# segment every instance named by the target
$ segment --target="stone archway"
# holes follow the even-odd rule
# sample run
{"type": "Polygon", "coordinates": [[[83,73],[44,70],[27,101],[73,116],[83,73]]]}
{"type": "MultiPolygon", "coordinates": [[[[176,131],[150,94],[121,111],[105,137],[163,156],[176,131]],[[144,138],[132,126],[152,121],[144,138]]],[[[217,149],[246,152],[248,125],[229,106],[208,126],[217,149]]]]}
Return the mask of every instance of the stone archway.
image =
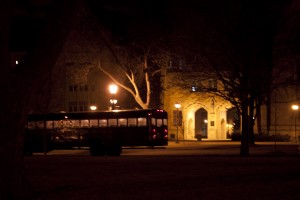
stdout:
{"type": "Polygon", "coordinates": [[[195,112],[195,139],[196,137],[199,141],[200,138],[208,138],[208,124],[207,126],[208,112],[203,108],[201,108],[195,112]]]}
{"type": "Polygon", "coordinates": [[[220,137],[218,138],[222,139],[226,139],[226,123],[224,118],[221,119],[220,129],[221,127],[220,133],[220,137]]]}
{"type": "Polygon", "coordinates": [[[192,138],[193,140],[194,136],[194,127],[193,129],[194,125],[193,123],[194,123],[193,119],[189,119],[188,121],[188,125],[187,138],[185,139],[189,139],[192,138]]]}

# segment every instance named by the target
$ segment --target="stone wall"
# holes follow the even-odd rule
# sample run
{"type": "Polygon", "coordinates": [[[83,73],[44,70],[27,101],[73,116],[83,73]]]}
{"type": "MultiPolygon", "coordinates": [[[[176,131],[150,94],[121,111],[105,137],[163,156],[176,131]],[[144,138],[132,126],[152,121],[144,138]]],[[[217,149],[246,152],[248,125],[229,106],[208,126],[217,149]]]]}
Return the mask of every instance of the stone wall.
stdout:
{"type": "MultiPolygon", "coordinates": [[[[226,115],[227,109],[232,107],[230,103],[210,93],[198,91],[192,92],[192,85],[201,78],[201,73],[175,72],[167,72],[165,87],[164,108],[169,114],[169,129],[170,139],[177,139],[177,134],[179,140],[196,140],[197,136],[202,135],[202,140],[226,140],[227,138],[228,129],[226,115]],[[181,106],[180,111],[182,111],[182,125],[178,127],[178,133],[177,130],[176,119],[174,119],[177,115],[173,114],[176,112],[175,103],[179,103],[181,106]],[[203,113],[201,118],[197,114],[199,111],[203,113]],[[202,126],[199,128],[199,123],[202,126]]],[[[202,84],[208,83],[209,79],[201,79],[202,84]]]]}

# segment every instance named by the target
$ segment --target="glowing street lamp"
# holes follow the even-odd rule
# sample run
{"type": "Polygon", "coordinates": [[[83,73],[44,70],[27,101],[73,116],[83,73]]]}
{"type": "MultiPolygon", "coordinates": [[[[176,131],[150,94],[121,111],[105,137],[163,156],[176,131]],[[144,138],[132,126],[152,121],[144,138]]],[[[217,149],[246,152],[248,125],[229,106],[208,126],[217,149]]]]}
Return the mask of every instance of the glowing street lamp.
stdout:
{"type": "Polygon", "coordinates": [[[112,110],[116,109],[115,108],[116,103],[117,105],[117,99],[115,98],[118,88],[118,86],[114,84],[110,84],[112,85],[109,85],[109,92],[110,90],[111,97],[110,101],[112,110]]]}
{"type": "Polygon", "coordinates": [[[112,85],[109,85],[109,89],[110,93],[115,95],[117,93],[118,87],[118,86],[114,84],[110,84],[112,85]]]}
{"type": "Polygon", "coordinates": [[[91,105],[90,108],[90,110],[94,111],[97,110],[97,106],[93,105],[91,105]]]}
{"type": "Polygon", "coordinates": [[[297,137],[297,127],[296,120],[297,122],[296,117],[296,112],[299,110],[299,106],[296,104],[295,104],[291,106],[292,110],[296,111],[294,113],[294,124],[295,138],[295,142],[297,143],[298,142],[297,137]]]}
{"type": "Polygon", "coordinates": [[[297,105],[292,105],[292,109],[294,110],[298,110],[299,108],[299,106],[297,105]]]}
{"type": "Polygon", "coordinates": [[[180,118],[179,113],[179,109],[181,108],[181,104],[177,103],[176,102],[175,106],[177,113],[176,126],[177,130],[176,137],[176,143],[179,143],[178,137],[179,125],[179,116],[180,118]]]}

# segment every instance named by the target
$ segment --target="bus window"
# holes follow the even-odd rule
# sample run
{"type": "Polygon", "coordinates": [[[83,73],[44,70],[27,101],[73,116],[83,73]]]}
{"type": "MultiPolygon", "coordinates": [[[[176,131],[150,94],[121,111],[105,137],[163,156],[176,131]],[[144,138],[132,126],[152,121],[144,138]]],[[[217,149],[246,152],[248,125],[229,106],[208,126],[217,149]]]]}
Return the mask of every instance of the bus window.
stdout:
{"type": "Polygon", "coordinates": [[[81,120],[81,127],[89,127],[89,120],[81,120]]]}
{"type": "Polygon", "coordinates": [[[136,127],[137,125],[137,119],[135,118],[128,118],[128,126],[132,127],[136,127]]]}
{"type": "Polygon", "coordinates": [[[156,126],[156,119],[155,118],[151,118],[151,124],[152,126],[156,126]]]}
{"type": "Polygon", "coordinates": [[[127,119],[125,118],[119,118],[118,121],[118,126],[121,127],[127,127],[127,119]]]}
{"type": "Polygon", "coordinates": [[[28,127],[28,129],[35,129],[35,122],[33,121],[29,121],[27,125],[28,127]]]}
{"type": "Polygon", "coordinates": [[[163,124],[163,120],[161,119],[157,119],[157,127],[161,127],[163,124]]]}
{"type": "Polygon", "coordinates": [[[36,121],[36,129],[40,129],[44,128],[44,121],[36,121]]]}
{"type": "Polygon", "coordinates": [[[53,129],[54,125],[54,122],[52,121],[46,121],[46,129],[53,129]]]}
{"type": "Polygon", "coordinates": [[[106,119],[103,119],[99,120],[99,127],[107,127],[107,120],[106,119]]]}
{"type": "Polygon", "coordinates": [[[143,127],[147,125],[146,118],[138,118],[138,125],[139,127],[143,127]]]}
{"type": "Polygon", "coordinates": [[[76,128],[80,127],[80,125],[79,120],[73,120],[72,123],[74,128],[76,128]]]}
{"type": "Polygon", "coordinates": [[[54,128],[60,128],[58,129],[62,128],[62,124],[60,120],[56,120],[55,122],[54,120],[54,128]]]}
{"type": "Polygon", "coordinates": [[[98,127],[98,120],[94,119],[92,120],[90,120],[90,127],[98,127]]]}
{"type": "Polygon", "coordinates": [[[109,119],[108,123],[110,127],[116,127],[117,125],[117,119],[109,119]]]}
{"type": "Polygon", "coordinates": [[[67,128],[71,127],[71,123],[70,120],[63,120],[62,123],[63,123],[63,127],[67,128]]]}

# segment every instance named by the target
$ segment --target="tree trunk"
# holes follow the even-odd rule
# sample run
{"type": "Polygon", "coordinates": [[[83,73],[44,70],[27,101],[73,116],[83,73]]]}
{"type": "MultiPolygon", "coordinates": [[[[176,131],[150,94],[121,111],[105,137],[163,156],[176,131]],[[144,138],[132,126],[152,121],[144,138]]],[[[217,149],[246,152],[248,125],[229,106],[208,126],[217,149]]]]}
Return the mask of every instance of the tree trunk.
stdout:
{"type": "MultiPolygon", "coordinates": [[[[272,107],[271,97],[272,97],[270,93],[269,92],[266,105],[267,107],[267,114],[266,118],[267,124],[267,131],[269,135],[270,132],[271,122],[272,112],[271,105],[272,107]]],[[[277,94],[275,90],[274,98],[275,102],[274,103],[275,107],[276,108],[277,103],[277,94]]],[[[275,115],[275,120],[276,122],[276,112],[274,113],[275,114],[274,117],[275,115]]],[[[275,111],[277,110],[275,109],[275,111]]]]}
{"type": "Polygon", "coordinates": [[[242,106],[242,128],[241,143],[240,152],[240,156],[246,157],[249,156],[249,124],[248,109],[248,105],[247,103],[243,103],[242,106]]]}
{"type": "Polygon", "coordinates": [[[255,144],[254,128],[254,98],[251,97],[249,100],[249,112],[248,116],[249,122],[249,143],[251,144],[255,144]]]}
{"type": "Polygon", "coordinates": [[[30,190],[24,167],[24,162],[22,154],[23,147],[22,143],[23,139],[23,127],[15,123],[16,121],[5,120],[1,125],[1,138],[2,138],[0,143],[1,147],[1,174],[0,183],[1,181],[0,188],[0,199],[6,200],[7,199],[30,199],[32,194],[30,190]],[[3,127],[3,123],[6,123],[5,127],[3,127]]]}
{"type": "MultiPolygon", "coordinates": [[[[0,32],[0,48],[1,52],[0,67],[0,72],[1,76],[0,83],[1,90],[0,107],[0,162],[1,167],[0,178],[0,199],[6,200],[23,199],[32,199],[31,193],[24,168],[23,147],[23,143],[24,129],[28,112],[32,108],[41,105],[46,108],[45,99],[49,99],[49,90],[46,92],[41,92],[45,87],[49,87],[49,83],[51,79],[51,72],[55,64],[57,58],[60,53],[72,21],[77,20],[74,16],[74,4],[72,0],[65,0],[63,1],[55,1],[55,9],[49,21],[46,29],[41,36],[41,38],[35,49],[28,53],[24,62],[25,64],[16,68],[10,67],[9,52],[9,40],[6,34],[10,31],[4,31],[8,29],[8,25],[3,25],[3,21],[7,20],[7,18],[0,18],[1,27],[0,32]]],[[[3,10],[10,10],[3,5],[3,1],[0,1],[0,16],[3,17],[3,10]]]]}
{"type": "Polygon", "coordinates": [[[0,159],[0,199],[4,200],[9,199],[28,199],[30,193],[25,173],[22,155],[22,128],[23,130],[22,121],[22,109],[20,109],[21,101],[17,94],[20,87],[14,87],[17,83],[13,81],[13,77],[11,73],[12,68],[10,64],[9,38],[11,17],[9,0],[0,1],[0,73],[1,77],[0,82],[1,91],[0,106],[0,159]]]}
{"type": "Polygon", "coordinates": [[[258,135],[261,135],[262,134],[261,121],[261,107],[259,104],[256,109],[256,114],[257,118],[256,116],[257,121],[256,119],[257,123],[257,127],[258,135]]]}

